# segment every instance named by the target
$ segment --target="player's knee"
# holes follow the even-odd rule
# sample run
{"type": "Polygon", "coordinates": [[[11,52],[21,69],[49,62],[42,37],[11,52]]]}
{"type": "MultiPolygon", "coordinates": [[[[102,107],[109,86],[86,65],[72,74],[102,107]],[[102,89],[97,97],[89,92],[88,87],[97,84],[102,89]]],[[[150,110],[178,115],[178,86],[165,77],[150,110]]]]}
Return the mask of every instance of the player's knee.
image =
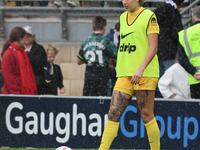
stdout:
{"type": "Polygon", "coordinates": [[[144,123],[147,123],[153,119],[154,115],[147,112],[143,112],[142,114],[141,112],[141,117],[144,123]]]}

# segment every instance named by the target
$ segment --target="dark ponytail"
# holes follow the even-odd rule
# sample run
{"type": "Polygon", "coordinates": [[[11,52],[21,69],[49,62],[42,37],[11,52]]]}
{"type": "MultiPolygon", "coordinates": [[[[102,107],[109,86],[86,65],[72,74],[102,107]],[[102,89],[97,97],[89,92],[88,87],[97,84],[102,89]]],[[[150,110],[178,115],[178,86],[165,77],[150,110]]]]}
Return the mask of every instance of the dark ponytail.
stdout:
{"type": "Polygon", "coordinates": [[[1,57],[2,57],[5,51],[9,48],[10,44],[10,42],[19,42],[20,40],[20,39],[24,38],[25,34],[26,36],[26,31],[21,27],[16,27],[14,28],[13,28],[11,32],[9,38],[10,36],[9,40],[4,43],[3,48],[1,55],[1,57]]]}
{"type": "Polygon", "coordinates": [[[9,40],[5,42],[3,46],[3,47],[1,54],[1,58],[3,56],[4,52],[8,49],[10,45],[10,41],[9,40]]]}

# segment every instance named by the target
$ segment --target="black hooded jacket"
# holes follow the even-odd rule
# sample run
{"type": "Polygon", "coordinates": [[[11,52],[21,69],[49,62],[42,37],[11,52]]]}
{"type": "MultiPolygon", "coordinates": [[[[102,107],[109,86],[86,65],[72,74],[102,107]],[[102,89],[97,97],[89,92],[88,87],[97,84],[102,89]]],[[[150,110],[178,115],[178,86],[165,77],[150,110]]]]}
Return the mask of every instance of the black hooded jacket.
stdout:
{"type": "Polygon", "coordinates": [[[34,74],[37,87],[38,95],[44,94],[46,93],[45,89],[46,91],[45,73],[45,72],[44,68],[47,62],[47,56],[45,51],[42,45],[37,44],[39,43],[34,42],[31,48],[30,52],[27,52],[29,58],[32,66],[33,72],[34,74]]]}
{"type": "Polygon", "coordinates": [[[160,61],[171,60],[173,59],[174,61],[177,52],[178,36],[178,32],[182,30],[183,28],[183,26],[181,20],[181,16],[179,12],[175,7],[170,4],[166,3],[165,3],[159,7],[154,11],[157,17],[158,22],[160,29],[160,33],[158,37],[158,53],[157,51],[158,58],[160,61]]]}

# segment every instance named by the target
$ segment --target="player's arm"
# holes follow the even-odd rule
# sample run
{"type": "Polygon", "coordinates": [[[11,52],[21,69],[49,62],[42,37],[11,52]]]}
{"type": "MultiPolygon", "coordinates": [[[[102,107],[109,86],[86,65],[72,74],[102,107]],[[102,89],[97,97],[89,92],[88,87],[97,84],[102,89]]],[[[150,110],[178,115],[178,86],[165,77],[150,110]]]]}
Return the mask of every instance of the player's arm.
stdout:
{"type": "Polygon", "coordinates": [[[77,64],[80,65],[84,64],[85,62],[84,54],[82,46],[83,48],[83,45],[82,45],[80,50],[79,51],[78,55],[77,56],[77,64]]]}
{"type": "Polygon", "coordinates": [[[140,68],[144,71],[148,65],[154,57],[157,52],[158,44],[158,35],[157,33],[153,33],[151,34],[150,34],[146,37],[148,37],[149,49],[143,62],[139,68],[140,68]]]}
{"type": "Polygon", "coordinates": [[[81,60],[77,57],[77,64],[80,65],[85,63],[85,62],[81,60]]]}
{"type": "Polygon", "coordinates": [[[154,34],[150,34],[148,35],[149,49],[146,55],[144,60],[138,69],[134,74],[132,77],[131,82],[133,84],[139,84],[140,81],[144,71],[148,65],[154,57],[157,52],[158,40],[158,34],[156,33],[152,33],[154,34]]]}
{"type": "Polygon", "coordinates": [[[149,23],[147,31],[147,36],[149,45],[149,49],[147,53],[143,62],[136,72],[134,74],[132,77],[131,82],[133,84],[138,84],[140,81],[144,71],[148,65],[154,57],[157,52],[158,44],[158,40],[159,26],[157,22],[157,20],[155,14],[151,17],[151,19],[149,20],[155,20],[154,22],[150,21],[149,23]]]}

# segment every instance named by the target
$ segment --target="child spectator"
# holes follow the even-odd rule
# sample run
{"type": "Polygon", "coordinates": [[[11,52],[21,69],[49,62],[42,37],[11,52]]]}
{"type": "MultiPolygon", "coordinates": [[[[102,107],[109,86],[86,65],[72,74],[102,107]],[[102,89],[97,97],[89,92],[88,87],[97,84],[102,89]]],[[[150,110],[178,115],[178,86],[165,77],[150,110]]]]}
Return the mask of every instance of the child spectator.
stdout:
{"type": "Polygon", "coordinates": [[[109,58],[113,58],[114,61],[116,61],[117,55],[117,48],[113,42],[107,38],[102,35],[105,33],[107,23],[106,19],[100,16],[96,16],[93,20],[92,28],[95,32],[90,36],[85,39],[82,44],[78,54],[77,57],[78,57],[77,61],[77,65],[86,64],[85,79],[83,94],[85,96],[106,96],[107,94],[107,87],[109,79],[109,58]]]}
{"type": "Polygon", "coordinates": [[[64,92],[66,91],[64,86],[62,82],[63,82],[63,78],[61,70],[59,66],[55,64],[53,64],[53,63],[55,59],[56,54],[58,53],[58,49],[54,46],[50,44],[48,44],[45,49],[46,50],[47,58],[47,64],[45,70],[46,68],[46,79],[47,87],[46,92],[47,92],[46,94],[58,95],[57,91],[57,87],[59,87],[61,95],[62,94],[66,93],[64,92]]]}
{"type": "Polygon", "coordinates": [[[10,34],[9,39],[10,40],[6,41],[3,47],[2,54],[1,53],[2,58],[1,69],[2,67],[3,82],[4,80],[2,92],[4,94],[18,94],[35,95],[37,94],[37,90],[34,76],[30,61],[23,47],[24,47],[25,42],[26,32],[23,28],[19,27],[14,27],[16,28],[13,28],[10,34]]]}

